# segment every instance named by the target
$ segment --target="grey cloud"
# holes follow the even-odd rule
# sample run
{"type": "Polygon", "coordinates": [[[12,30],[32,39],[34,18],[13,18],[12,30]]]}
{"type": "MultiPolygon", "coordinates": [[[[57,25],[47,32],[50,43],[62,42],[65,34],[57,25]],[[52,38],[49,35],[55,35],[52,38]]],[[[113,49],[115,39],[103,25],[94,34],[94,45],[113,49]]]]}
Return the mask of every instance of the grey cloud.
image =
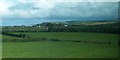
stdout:
{"type": "Polygon", "coordinates": [[[12,6],[8,8],[12,11],[17,10],[32,10],[37,9],[39,8],[35,7],[34,3],[18,3],[13,6],[12,6]]]}
{"type": "Polygon", "coordinates": [[[84,18],[84,19],[88,18],[89,19],[117,19],[118,17],[118,8],[117,3],[111,2],[112,3],[108,2],[110,3],[104,2],[105,3],[101,2],[102,3],[98,2],[92,3],[92,4],[88,2],[87,4],[86,2],[84,3],[78,2],[80,3],[77,2],[75,6],[71,7],[70,6],[66,6],[66,4],[64,5],[65,4],[61,5],[61,4],[56,6],[53,10],[52,8],[52,12],[50,14],[49,18],[52,18],[50,17],[55,18],[66,18],[64,17],[68,18],[66,17],[73,18],[78,18],[76,19],[80,18],[78,19],[84,18]]]}
{"type": "MultiPolygon", "coordinates": [[[[9,15],[13,18],[17,18],[15,17],[20,18],[27,18],[23,16],[22,17],[18,15],[14,14],[14,10],[15,11],[19,10],[24,11],[30,14],[27,15],[31,15],[30,18],[36,18],[34,17],[39,18],[44,18],[55,19],[53,18],[58,19],[62,19],[66,18],[71,19],[117,19],[118,17],[118,7],[117,2],[92,2],[94,3],[86,2],[73,2],[75,3],[71,2],[68,2],[64,3],[66,2],[61,2],[55,5],[53,8],[49,9],[46,10],[40,7],[37,7],[34,2],[28,2],[30,3],[26,2],[28,3],[17,3],[13,6],[9,7],[10,11],[13,12],[13,16],[9,15]]],[[[46,6],[43,7],[46,8],[46,6]]]]}

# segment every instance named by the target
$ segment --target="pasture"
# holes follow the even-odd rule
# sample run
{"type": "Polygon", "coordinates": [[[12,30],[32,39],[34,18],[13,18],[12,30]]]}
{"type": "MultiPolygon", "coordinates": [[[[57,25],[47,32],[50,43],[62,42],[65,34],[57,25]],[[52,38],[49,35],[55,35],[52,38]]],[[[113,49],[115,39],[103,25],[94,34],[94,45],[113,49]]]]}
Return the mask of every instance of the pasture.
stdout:
{"type": "Polygon", "coordinates": [[[2,57],[2,41],[1,43],[2,39],[2,35],[0,33],[0,60],[2,57]]]}
{"type": "MultiPolygon", "coordinates": [[[[29,38],[23,38],[27,40],[33,39],[36,40],[36,39],[40,40],[38,39],[44,39],[41,41],[19,42],[3,42],[2,46],[3,50],[2,49],[3,53],[3,58],[117,58],[118,56],[118,44],[117,46],[118,39],[118,35],[114,34],[95,33],[76,32],[28,32],[20,33],[16,32],[18,33],[12,32],[15,34],[25,34],[29,36],[29,38]],[[90,43],[93,42],[111,42],[110,44],[106,44],[90,43]],[[62,42],[60,41],[50,41],[49,40],[50,39],[55,39],[62,40],[62,42]],[[83,41],[81,42],[70,42],[75,40],[79,41],[83,41]],[[63,40],[67,40],[69,42],[64,42],[63,40]],[[46,41],[43,40],[47,40],[49,41],[46,41]],[[86,41],[88,42],[85,42],[86,41]]],[[[3,40],[10,39],[10,40],[14,39],[12,40],[20,40],[20,38],[16,37],[9,36],[3,35],[2,41],[3,40]]]]}

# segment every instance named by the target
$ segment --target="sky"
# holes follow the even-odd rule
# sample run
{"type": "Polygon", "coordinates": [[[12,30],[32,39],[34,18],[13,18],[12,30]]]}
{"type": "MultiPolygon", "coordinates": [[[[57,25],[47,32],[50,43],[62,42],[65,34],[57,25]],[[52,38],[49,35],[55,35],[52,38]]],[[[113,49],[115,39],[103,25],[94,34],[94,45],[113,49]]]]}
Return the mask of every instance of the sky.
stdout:
{"type": "Polygon", "coordinates": [[[58,21],[75,20],[116,20],[118,17],[118,4],[116,3],[120,0],[0,0],[0,23],[3,25],[28,25],[38,23],[49,21],[58,21]]]}

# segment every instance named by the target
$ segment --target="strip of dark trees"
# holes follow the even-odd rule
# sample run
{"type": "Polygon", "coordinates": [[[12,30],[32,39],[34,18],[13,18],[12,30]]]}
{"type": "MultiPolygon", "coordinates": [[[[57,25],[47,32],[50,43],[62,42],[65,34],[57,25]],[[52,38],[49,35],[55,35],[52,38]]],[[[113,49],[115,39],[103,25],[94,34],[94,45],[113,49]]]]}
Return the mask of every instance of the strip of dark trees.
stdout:
{"type": "Polygon", "coordinates": [[[24,34],[15,34],[7,32],[2,32],[3,35],[13,36],[14,37],[24,38],[28,35],[24,34]]]}

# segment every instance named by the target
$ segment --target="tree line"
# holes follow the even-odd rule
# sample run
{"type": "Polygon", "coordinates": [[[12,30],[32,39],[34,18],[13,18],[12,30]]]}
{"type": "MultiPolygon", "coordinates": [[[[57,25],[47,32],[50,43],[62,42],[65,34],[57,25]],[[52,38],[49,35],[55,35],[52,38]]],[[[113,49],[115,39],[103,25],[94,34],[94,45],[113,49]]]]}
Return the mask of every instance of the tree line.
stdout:
{"type": "Polygon", "coordinates": [[[49,23],[34,24],[36,25],[28,26],[6,26],[2,27],[2,32],[90,32],[105,33],[112,33],[119,34],[120,33],[119,30],[120,26],[119,28],[120,25],[116,22],[117,23],[106,24],[92,25],[70,25],[62,23],[53,23],[47,22],[49,23]]]}

